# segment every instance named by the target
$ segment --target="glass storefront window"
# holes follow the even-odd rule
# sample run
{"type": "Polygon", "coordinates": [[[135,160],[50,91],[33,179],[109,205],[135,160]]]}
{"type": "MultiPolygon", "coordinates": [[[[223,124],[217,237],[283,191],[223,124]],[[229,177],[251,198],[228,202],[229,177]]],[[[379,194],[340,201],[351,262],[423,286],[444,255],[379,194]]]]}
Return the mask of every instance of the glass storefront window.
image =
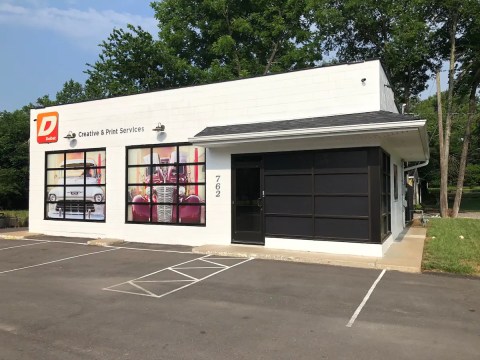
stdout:
{"type": "Polygon", "coordinates": [[[46,152],[45,197],[45,219],[92,221],[105,221],[106,185],[106,149],[89,149],[80,151],[46,152]]]}
{"type": "Polygon", "coordinates": [[[137,148],[135,149],[128,149],[127,152],[127,156],[129,165],[139,165],[143,164],[150,163],[151,148],[137,148]]]}
{"type": "Polygon", "coordinates": [[[193,146],[192,145],[188,146],[183,146],[179,147],[179,151],[180,157],[179,162],[182,163],[200,163],[205,162],[205,149],[197,146],[193,146]]]}
{"type": "Polygon", "coordinates": [[[137,223],[184,224],[205,225],[205,149],[191,145],[181,144],[176,145],[131,147],[127,148],[127,182],[126,186],[127,192],[126,221],[137,223]]]}

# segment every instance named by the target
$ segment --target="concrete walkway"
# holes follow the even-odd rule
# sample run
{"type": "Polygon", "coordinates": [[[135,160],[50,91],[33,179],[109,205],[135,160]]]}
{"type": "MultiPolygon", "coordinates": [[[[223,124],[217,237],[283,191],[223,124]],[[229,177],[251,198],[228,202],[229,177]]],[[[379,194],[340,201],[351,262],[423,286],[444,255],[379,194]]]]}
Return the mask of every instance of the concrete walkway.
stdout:
{"type": "Polygon", "coordinates": [[[20,239],[27,238],[30,236],[40,235],[35,233],[30,233],[27,228],[0,228],[0,239],[20,239]]]}
{"type": "Polygon", "coordinates": [[[226,256],[239,257],[250,257],[263,259],[298,262],[322,264],[353,267],[394,270],[417,273],[421,272],[421,265],[423,252],[423,248],[426,236],[426,228],[420,227],[411,227],[406,229],[390,247],[384,257],[380,258],[374,257],[369,257],[310,252],[284,250],[280,250],[248,245],[230,245],[226,246],[216,245],[206,245],[193,248],[194,253],[226,256]]]}
{"type": "MultiPolygon", "coordinates": [[[[239,257],[248,257],[264,259],[309,263],[323,264],[352,267],[380,269],[394,270],[417,273],[421,271],[421,264],[423,252],[423,248],[426,235],[426,228],[420,227],[411,227],[406,229],[390,247],[384,257],[380,258],[310,252],[283,250],[272,249],[258,246],[240,245],[205,245],[192,248],[192,253],[239,257]]],[[[40,234],[29,233],[27,228],[11,228],[9,229],[0,229],[0,239],[21,239],[40,234]]],[[[98,244],[93,240],[92,245],[104,245],[101,238],[98,244]]]]}

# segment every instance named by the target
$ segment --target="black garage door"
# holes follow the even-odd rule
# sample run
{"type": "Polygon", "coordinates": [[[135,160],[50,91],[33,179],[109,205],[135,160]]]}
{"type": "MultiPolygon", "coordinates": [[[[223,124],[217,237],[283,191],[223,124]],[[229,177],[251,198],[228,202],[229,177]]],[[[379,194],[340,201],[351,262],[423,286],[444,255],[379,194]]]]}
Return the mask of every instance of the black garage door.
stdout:
{"type": "Polygon", "coordinates": [[[389,174],[389,162],[382,161],[388,156],[381,149],[377,148],[364,148],[274,153],[260,154],[263,158],[263,200],[264,232],[266,237],[279,237],[339,241],[380,243],[389,233],[389,225],[383,225],[382,218],[390,219],[390,203],[384,199],[390,195],[385,187],[389,185],[389,181],[383,181],[384,173],[389,174]]]}

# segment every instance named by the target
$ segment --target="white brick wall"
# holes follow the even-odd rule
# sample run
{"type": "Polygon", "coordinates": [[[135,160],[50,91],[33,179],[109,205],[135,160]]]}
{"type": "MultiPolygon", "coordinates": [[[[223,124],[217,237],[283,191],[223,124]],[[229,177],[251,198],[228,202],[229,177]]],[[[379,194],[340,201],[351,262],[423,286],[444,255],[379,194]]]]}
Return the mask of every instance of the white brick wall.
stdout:
{"type": "MultiPolygon", "coordinates": [[[[231,189],[230,158],[232,153],[334,147],[377,145],[351,141],[346,144],[334,139],[322,143],[314,140],[259,145],[255,147],[242,145],[236,148],[224,149],[211,149],[207,151],[207,227],[153,226],[125,224],[125,147],[131,145],[185,142],[207,126],[294,119],[382,110],[396,111],[391,93],[385,92],[383,71],[378,60],[350,65],[342,65],[208,85],[198,86],[61,106],[31,111],[30,180],[30,231],[55,235],[70,235],[117,238],[133,241],[194,245],[210,243],[229,244],[231,239],[230,198],[231,189]],[[44,185],[45,151],[72,149],[64,136],[70,131],[77,133],[76,144],[73,148],[82,149],[97,147],[106,147],[107,176],[106,197],[106,223],[90,223],[44,220],[44,185]],[[38,112],[57,111],[59,115],[59,142],[51,144],[37,144],[36,139],[36,119],[38,112]],[[141,133],[81,137],[77,135],[82,131],[101,131],[106,129],[133,126],[145,128],[141,133]],[[216,174],[221,176],[222,197],[216,198],[214,190],[216,174]],[[165,134],[158,136],[152,129],[160,122],[166,126],[165,134]],[[366,77],[365,85],[360,81],[366,77]]],[[[368,247],[365,254],[372,254],[368,247]]]]}

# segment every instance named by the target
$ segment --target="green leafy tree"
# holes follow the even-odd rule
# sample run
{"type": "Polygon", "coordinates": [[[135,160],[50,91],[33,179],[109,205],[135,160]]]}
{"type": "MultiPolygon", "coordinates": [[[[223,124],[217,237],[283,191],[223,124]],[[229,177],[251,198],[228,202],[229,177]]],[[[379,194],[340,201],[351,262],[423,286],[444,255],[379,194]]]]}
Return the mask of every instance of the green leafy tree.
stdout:
{"type": "Polygon", "coordinates": [[[465,185],[473,187],[474,186],[480,186],[480,164],[469,164],[466,166],[465,179],[465,185]]]}
{"type": "Polygon", "coordinates": [[[44,96],[37,98],[37,99],[35,104],[31,103],[21,109],[28,112],[31,108],[40,107],[46,107],[56,105],[56,101],[51,99],[50,99],[49,95],[44,95],[44,96]]]}
{"type": "Polygon", "coordinates": [[[411,107],[411,111],[423,119],[427,119],[427,130],[429,138],[430,156],[430,161],[428,166],[419,169],[419,173],[423,180],[427,182],[430,187],[439,187],[440,182],[439,169],[440,168],[439,161],[438,133],[437,114],[437,104],[436,97],[433,96],[421,101],[417,100],[412,101],[411,107]]]}
{"type": "Polygon", "coordinates": [[[0,113],[0,207],[7,209],[24,209],[28,207],[28,175],[29,153],[29,146],[28,142],[29,136],[29,113],[25,109],[12,112],[5,111],[0,113]]]}
{"type": "MultiPolygon", "coordinates": [[[[448,181],[451,137],[452,129],[456,124],[455,116],[460,112],[455,100],[462,92],[462,83],[467,84],[468,92],[469,114],[467,122],[464,128],[464,143],[458,169],[457,191],[451,215],[455,218],[458,214],[463,188],[463,184],[473,119],[477,107],[476,94],[479,82],[480,72],[478,65],[478,39],[480,8],[479,0],[436,0],[435,5],[435,12],[431,20],[436,30],[435,35],[435,43],[438,53],[438,57],[442,60],[448,61],[448,86],[445,109],[446,115],[439,111],[438,116],[440,168],[441,179],[440,188],[440,212],[442,217],[449,216],[448,193],[448,181]]],[[[441,96],[437,95],[439,109],[443,109],[441,96]]],[[[437,70],[437,89],[440,85],[440,72],[437,70]]]]}
{"type": "Polygon", "coordinates": [[[99,58],[94,64],[86,64],[89,68],[85,71],[89,75],[85,87],[85,96],[89,99],[95,99],[142,92],[188,84],[195,80],[194,75],[196,71],[184,61],[168,54],[163,43],[154,39],[152,35],[140,28],[129,25],[127,30],[119,29],[114,29],[107,41],[100,43],[101,51],[99,58]]]}
{"type": "MultiPolygon", "coordinates": [[[[429,136],[430,156],[430,162],[428,166],[418,169],[422,178],[429,183],[431,187],[438,188],[440,185],[440,159],[438,129],[437,115],[438,111],[436,96],[432,96],[422,101],[416,100],[412,101],[412,112],[419,116],[423,119],[427,119],[427,131],[429,136]]],[[[452,127],[449,160],[448,185],[451,186],[456,185],[457,180],[460,170],[461,156],[464,145],[465,137],[464,139],[465,128],[468,122],[468,118],[469,104],[465,100],[463,96],[458,95],[454,101],[455,106],[458,112],[454,115],[454,122],[452,127]]],[[[472,142],[476,144],[480,141],[479,134],[476,125],[472,127],[472,142]]],[[[480,163],[475,157],[475,152],[470,152],[468,159],[468,163],[480,163]]],[[[442,104],[445,104],[446,92],[442,92],[442,104]]],[[[443,111],[446,111],[444,106],[443,111]]]]}
{"type": "Polygon", "coordinates": [[[438,64],[434,57],[435,52],[432,46],[433,34],[429,19],[432,9],[431,1],[415,0],[393,0],[389,1],[367,0],[310,0],[309,4],[310,12],[315,19],[320,36],[320,40],[327,34],[324,46],[326,51],[333,52],[341,62],[349,62],[377,58],[381,59],[390,75],[392,85],[398,101],[407,104],[407,112],[410,100],[426,89],[426,84],[429,77],[428,72],[438,64]]]}
{"type": "Polygon", "coordinates": [[[469,150],[472,137],[472,132],[475,133],[478,126],[478,100],[476,95],[480,85],[480,3],[476,1],[469,3],[467,8],[464,8],[462,16],[464,17],[461,30],[462,35],[458,41],[458,62],[460,63],[458,79],[458,93],[465,98],[468,105],[467,119],[463,139],[463,145],[459,165],[459,172],[457,182],[457,188],[452,210],[452,216],[457,217],[459,210],[462,196],[465,177],[469,175],[471,180],[472,176],[466,172],[476,169],[472,163],[469,169],[467,166],[469,150]]]}
{"type": "Polygon", "coordinates": [[[84,101],[88,99],[87,98],[83,85],[77,82],[72,79],[68,80],[70,81],[65,82],[61,90],[57,92],[55,102],[58,104],[65,104],[84,101]]]}
{"type": "Polygon", "coordinates": [[[171,54],[204,71],[206,75],[202,80],[221,80],[272,73],[308,67],[313,65],[322,59],[320,44],[315,41],[312,30],[312,24],[305,15],[306,1],[302,0],[166,0],[152,3],[156,18],[159,22],[159,38],[167,47],[171,54]]]}
{"type": "Polygon", "coordinates": [[[152,35],[140,28],[129,25],[127,30],[115,29],[106,41],[102,42],[99,58],[94,64],[87,64],[89,68],[86,72],[89,76],[85,88],[87,98],[100,98],[193,84],[197,84],[279,72],[312,66],[322,59],[320,44],[315,41],[312,31],[312,23],[304,16],[306,1],[288,0],[240,0],[166,0],[150,4],[155,12],[155,16],[159,22],[159,40],[154,39],[152,35]]]}

